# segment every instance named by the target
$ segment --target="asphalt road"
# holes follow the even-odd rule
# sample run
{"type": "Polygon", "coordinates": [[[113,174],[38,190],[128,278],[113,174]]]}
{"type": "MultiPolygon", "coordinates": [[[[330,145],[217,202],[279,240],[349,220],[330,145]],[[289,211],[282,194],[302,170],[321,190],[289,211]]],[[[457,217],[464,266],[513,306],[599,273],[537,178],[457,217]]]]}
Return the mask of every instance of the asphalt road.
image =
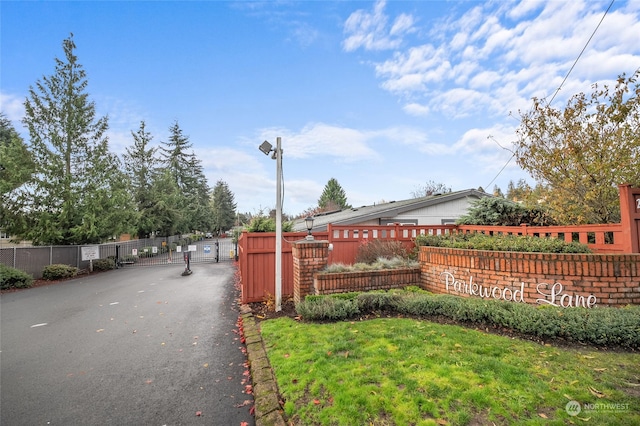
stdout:
{"type": "Polygon", "coordinates": [[[111,271],[48,286],[3,294],[0,298],[0,422],[2,426],[25,425],[240,425],[242,421],[252,426],[255,422],[249,411],[253,402],[253,396],[245,393],[245,358],[235,330],[238,317],[233,280],[234,266],[229,262],[214,264],[192,264],[193,275],[181,276],[184,266],[134,267],[111,271]]]}

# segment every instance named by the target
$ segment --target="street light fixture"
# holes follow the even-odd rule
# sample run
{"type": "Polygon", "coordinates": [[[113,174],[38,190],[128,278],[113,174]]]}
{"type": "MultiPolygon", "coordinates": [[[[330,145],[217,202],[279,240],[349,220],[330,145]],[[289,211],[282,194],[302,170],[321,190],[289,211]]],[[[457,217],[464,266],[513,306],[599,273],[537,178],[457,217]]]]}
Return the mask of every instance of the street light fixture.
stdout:
{"type": "Polygon", "coordinates": [[[266,155],[273,151],[271,158],[276,160],[277,187],[276,202],[276,236],[275,259],[275,312],[281,311],[282,289],[282,185],[281,181],[282,177],[282,155],[283,151],[281,147],[281,138],[277,136],[275,150],[270,143],[266,140],[259,146],[259,150],[266,155]]]}
{"type": "Polygon", "coordinates": [[[259,150],[265,154],[266,155],[267,155],[271,152],[272,148],[272,146],[269,142],[265,140],[259,147],[259,150]]]}
{"type": "Polygon", "coordinates": [[[314,238],[311,231],[312,231],[314,219],[312,216],[308,216],[305,220],[305,224],[308,231],[308,235],[306,237],[307,240],[313,240],[314,238]]]}

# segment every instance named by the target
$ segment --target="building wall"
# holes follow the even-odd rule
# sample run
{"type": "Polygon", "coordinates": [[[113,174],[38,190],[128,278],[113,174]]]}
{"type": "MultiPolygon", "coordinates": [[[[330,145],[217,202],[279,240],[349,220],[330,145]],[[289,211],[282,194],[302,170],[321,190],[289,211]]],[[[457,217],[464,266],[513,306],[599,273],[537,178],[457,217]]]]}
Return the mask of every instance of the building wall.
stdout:
{"type": "Polygon", "coordinates": [[[438,225],[442,224],[443,219],[455,220],[461,216],[467,213],[468,209],[475,198],[465,198],[439,204],[403,213],[396,216],[399,222],[402,222],[402,219],[417,219],[417,225],[438,225]]]}

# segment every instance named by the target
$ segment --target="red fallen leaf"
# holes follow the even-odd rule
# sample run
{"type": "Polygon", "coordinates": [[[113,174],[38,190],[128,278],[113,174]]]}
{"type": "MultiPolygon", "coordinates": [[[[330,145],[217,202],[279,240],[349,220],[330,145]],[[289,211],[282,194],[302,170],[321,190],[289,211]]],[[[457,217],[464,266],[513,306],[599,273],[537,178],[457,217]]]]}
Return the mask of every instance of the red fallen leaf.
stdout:
{"type": "Polygon", "coordinates": [[[252,406],[249,411],[249,414],[253,416],[255,415],[255,406],[252,406]]]}
{"type": "Polygon", "coordinates": [[[245,393],[250,394],[252,394],[252,385],[246,385],[245,388],[245,393]]]}
{"type": "Polygon", "coordinates": [[[327,356],[331,356],[332,354],[331,350],[330,352],[329,350],[327,353],[327,356]]]}
{"type": "Polygon", "coordinates": [[[243,422],[240,423],[240,426],[248,426],[248,423],[243,421],[243,422]]]}
{"type": "Polygon", "coordinates": [[[243,373],[244,376],[248,376],[250,375],[250,371],[249,370],[245,370],[243,373]]]}
{"type": "Polygon", "coordinates": [[[203,414],[202,413],[201,411],[198,411],[194,414],[197,414],[195,415],[199,417],[203,414]]]}
{"type": "Polygon", "coordinates": [[[319,405],[320,404],[320,400],[316,399],[314,399],[313,402],[315,405],[319,405]]]}
{"type": "Polygon", "coordinates": [[[284,354],[284,356],[283,354],[284,358],[289,358],[290,356],[290,354],[284,354]]]}

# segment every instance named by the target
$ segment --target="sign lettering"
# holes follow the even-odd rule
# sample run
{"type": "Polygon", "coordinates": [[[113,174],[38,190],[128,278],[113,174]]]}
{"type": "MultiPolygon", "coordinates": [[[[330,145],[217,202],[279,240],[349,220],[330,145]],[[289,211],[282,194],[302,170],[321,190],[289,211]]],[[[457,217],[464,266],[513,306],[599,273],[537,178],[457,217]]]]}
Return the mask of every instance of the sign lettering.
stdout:
{"type": "MultiPolygon", "coordinates": [[[[474,296],[486,299],[493,299],[509,301],[519,303],[524,303],[525,282],[510,287],[485,285],[475,283],[471,275],[467,281],[457,279],[453,273],[446,271],[440,274],[441,279],[444,283],[447,292],[452,292],[474,296]]],[[[544,283],[540,283],[536,285],[536,291],[541,297],[535,300],[539,304],[545,304],[560,307],[583,307],[590,308],[596,305],[598,299],[593,294],[586,296],[564,292],[564,288],[561,283],[556,282],[552,284],[544,283]]]]}
{"type": "Polygon", "coordinates": [[[89,261],[95,260],[100,258],[99,250],[99,246],[84,246],[86,247],[81,247],[81,257],[82,261],[91,260],[89,261]]]}

